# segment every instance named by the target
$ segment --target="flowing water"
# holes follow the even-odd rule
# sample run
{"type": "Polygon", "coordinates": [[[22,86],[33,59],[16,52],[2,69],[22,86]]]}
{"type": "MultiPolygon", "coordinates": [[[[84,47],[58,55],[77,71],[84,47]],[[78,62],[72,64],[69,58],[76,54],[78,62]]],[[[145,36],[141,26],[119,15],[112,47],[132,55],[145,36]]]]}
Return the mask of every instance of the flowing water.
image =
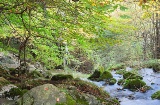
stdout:
{"type": "MultiPolygon", "coordinates": [[[[116,85],[118,84],[112,85],[104,85],[105,83],[104,81],[98,82],[94,82],[97,86],[101,87],[108,92],[109,92],[112,97],[118,98],[121,104],[122,105],[160,105],[160,100],[152,100],[151,97],[152,94],[157,91],[160,90],[160,73],[156,73],[151,69],[146,68],[144,69],[139,70],[139,74],[143,77],[143,81],[145,81],[147,85],[151,87],[153,89],[146,91],[148,92],[143,93],[139,92],[134,92],[127,89],[122,89],[122,86],[116,85]]],[[[123,76],[118,74],[115,74],[115,72],[112,72],[113,77],[117,79],[118,80],[123,78],[123,76]]],[[[129,70],[131,69],[126,69],[129,70]]]]}

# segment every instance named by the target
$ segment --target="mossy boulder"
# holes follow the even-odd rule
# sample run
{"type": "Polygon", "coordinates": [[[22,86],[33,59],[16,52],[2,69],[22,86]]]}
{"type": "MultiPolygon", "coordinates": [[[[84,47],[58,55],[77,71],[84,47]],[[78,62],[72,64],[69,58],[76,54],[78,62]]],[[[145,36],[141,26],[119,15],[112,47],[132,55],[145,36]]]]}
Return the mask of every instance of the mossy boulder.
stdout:
{"type": "Polygon", "coordinates": [[[66,97],[65,93],[60,91],[59,88],[58,88],[55,86],[51,84],[43,84],[45,85],[38,86],[33,88],[27,92],[20,98],[17,101],[16,99],[16,104],[14,105],[56,105],[56,103],[65,103],[66,101],[66,97]]]}
{"type": "Polygon", "coordinates": [[[151,98],[153,99],[157,99],[160,100],[160,91],[155,92],[154,94],[152,94],[151,98]]]}
{"type": "Polygon", "coordinates": [[[144,81],[143,81],[139,79],[128,79],[130,80],[125,80],[125,83],[123,84],[123,88],[132,90],[136,90],[141,88],[147,85],[146,84],[144,81]]]}
{"type": "Polygon", "coordinates": [[[51,80],[54,81],[60,81],[65,80],[69,80],[73,79],[73,76],[68,74],[57,74],[53,76],[52,76],[51,80]]]}
{"type": "Polygon", "coordinates": [[[114,78],[111,78],[109,81],[109,85],[113,85],[118,81],[114,78]]]}
{"type": "Polygon", "coordinates": [[[125,74],[124,72],[123,78],[126,79],[141,79],[142,81],[143,77],[142,77],[137,74],[130,72],[126,72],[125,74]]]}
{"type": "Polygon", "coordinates": [[[100,76],[101,76],[102,72],[101,74],[101,71],[95,70],[93,74],[89,77],[87,78],[94,81],[98,81],[100,76]]]}
{"type": "Polygon", "coordinates": [[[107,80],[113,78],[112,74],[108,71],[104,71],[101,75],[99,79],[102,80],[107,80]]]}
{"type": "Polygon", "coordinates": [[[125,83],[125,79],[121,79],[119,80],[118,80],[117,84],[119,85],[123,85],[125,83]]]}

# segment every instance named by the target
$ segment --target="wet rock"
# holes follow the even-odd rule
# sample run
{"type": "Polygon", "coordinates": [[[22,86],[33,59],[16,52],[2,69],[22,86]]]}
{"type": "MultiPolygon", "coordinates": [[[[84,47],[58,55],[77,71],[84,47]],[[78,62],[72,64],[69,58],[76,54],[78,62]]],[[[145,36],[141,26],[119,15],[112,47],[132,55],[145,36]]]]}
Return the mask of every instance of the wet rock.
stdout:
{"type": "Polygon", "coordinates": [[[65,103],[66,101],[66,97],[65,93],[61,92],[58,88],[51,84],[47,84],[39,86],[38,86],[34,88],[33,88],[29,91],[23,95],[24,96],[16,101],[16,105],[23,105],[21,104],[26,105],[58,105],[58,103],[65,103]]]}
{"type": "Polygon", "coordinates": [[[133,90],[138,90],[146,85],[147,84],[143,81],[139,79],[128,79],[130,80],[126,80],[123,86],[123,88],[133,90]]]}
{"type": "Polygon", "coordinates": [[[109,81],[109,85],[113,85],[117,82],[115,78],[111,78],[109,81]]]}
{"type": "Polygon", "coordinates": [[[155,92],[154,94],[152,94],[151,98],[153,99],[157,99],[160,100],[160,91],[155,92]]]}

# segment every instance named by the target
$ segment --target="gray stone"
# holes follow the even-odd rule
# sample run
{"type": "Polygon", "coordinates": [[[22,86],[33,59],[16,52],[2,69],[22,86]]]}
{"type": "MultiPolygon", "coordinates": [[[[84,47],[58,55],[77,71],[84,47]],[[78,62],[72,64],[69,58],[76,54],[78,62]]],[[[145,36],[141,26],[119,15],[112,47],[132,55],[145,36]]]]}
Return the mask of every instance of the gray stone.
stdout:
{"type": "Polygon", "coordinates": [[[18,87],[12,84],[8,84],[10,85],[3,86],[1,89],[0,93],[0,97],[4,97],[4,93],[6,92],[10,92],[8,91],[13,88],[18,88],[18,87]]]}
{"type": "Polygon", "coordinates": [[[16,68],[20,66],[20,64],[17,57],[16,58],[13,54],[9,53],[6,53],[0,52],[0,63],[3,67],[12,68],[16,68]]]}
{"type": "Polygon", "coordinates": [[[23,95],[23,97],[22,97],[16,101],[16,103],[17,105],[21,105],[23,102],[23,105],[55,105],[57,102],[62,103],[66,102],[66,97],[65,93],[61,92],[58,88],[51,84],[46,84],[44,85],[38,86],[32,89],[23,95]]]}

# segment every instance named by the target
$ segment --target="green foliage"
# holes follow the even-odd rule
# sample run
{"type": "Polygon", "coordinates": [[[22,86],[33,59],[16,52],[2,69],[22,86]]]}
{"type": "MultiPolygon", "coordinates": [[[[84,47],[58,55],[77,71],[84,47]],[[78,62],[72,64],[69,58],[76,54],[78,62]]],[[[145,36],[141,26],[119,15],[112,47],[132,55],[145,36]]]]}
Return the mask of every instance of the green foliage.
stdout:
{"type": "MultiPolygon", "coordinates": [[[[84,50],[86,54],[91,55],[93,51],[98,48],[104,48],[106,43],[112,45],[118,42],[116,38],[117,35],[124,33],[123,29],[126,29],[126,26],[119,22],[117,25],[117,20],[109,17],[105,14],[115,11],[119,6],[122,11],[128,9],[123,6],[115,3],[106,3],[108,2],[103,3],[103,0],[96,1],[84,0],[79,1],[81,2],[77,2],[62,0],[55,0],[54,3],[50,0],[46,1],[32,1],[28,0],[24,2],[20,0],[9,0],[7,1],[1,0],[2,4],[0,27],[0,31],[1,37],[5,40],[7,40],[6,38],[17,38],[19,41],[18,47],[14,48],[8,40],[9,44],[7,48],[5,46],[4,49],[6,50],[10,49],[11,50],[21,51],[21,54],[21,58],[25,52],[27,59],[34,59],[42,62],[46,65],[51,68],[63,64],[66,55],[68,62],[75,58],[66,53],[74,50],[77,46],[83,50],[84,50]],[[27,38],[28,38],[27,42],[25,46],[26,46],[26,51],[22,51],[21,47],[25,47],[23,45],[27,38]],[[34,58],[33,56],[30,52],[35,54],[34,58]],[[65,50],[67,45],[68,51],[65,50]]],[[[1,44],[6,44],[5,42],[1,44]]]]}

